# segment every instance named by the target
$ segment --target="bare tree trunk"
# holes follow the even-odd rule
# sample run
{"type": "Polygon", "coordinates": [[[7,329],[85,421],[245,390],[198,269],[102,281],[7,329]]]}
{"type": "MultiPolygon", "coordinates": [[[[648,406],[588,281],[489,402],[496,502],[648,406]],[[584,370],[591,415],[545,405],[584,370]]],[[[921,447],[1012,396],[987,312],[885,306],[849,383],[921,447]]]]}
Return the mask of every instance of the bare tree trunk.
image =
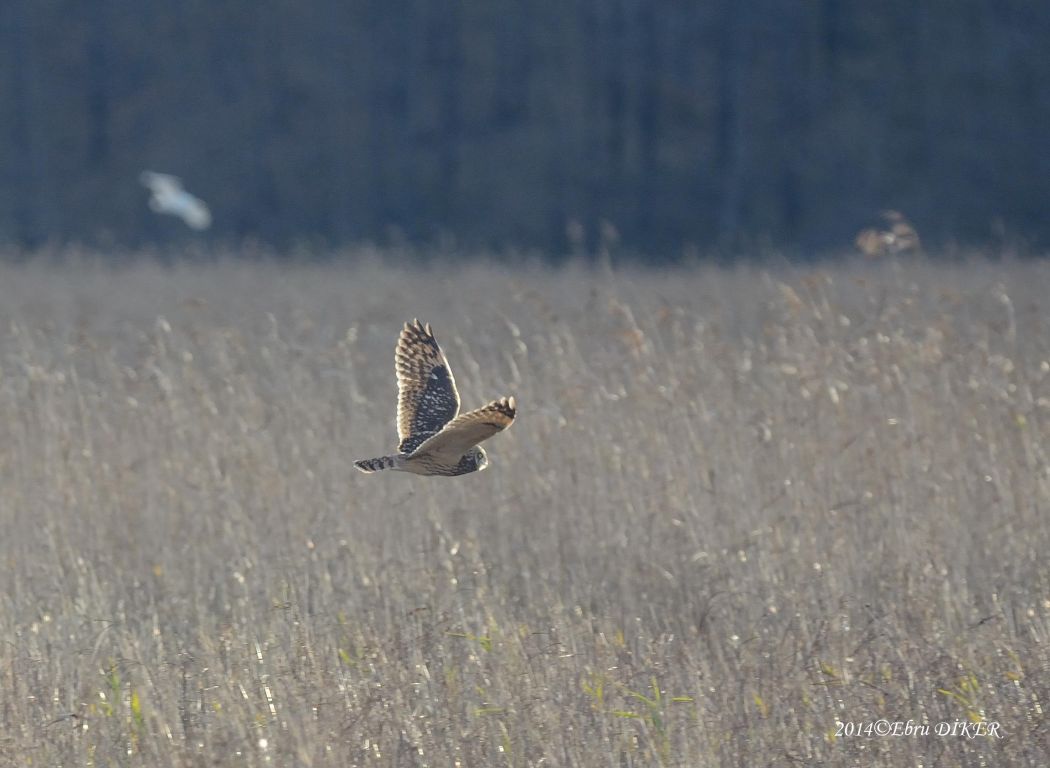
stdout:
{"type": "Polygon", "coordinates": [[[608,50],[604,52],[605,67],[606,114],[608,125],[607,155],[612,178],[619,179],[622,175],[625,142],[624,127],[626,108],[626,74],[623,62],[626,51],[626,25],[622,8],[620,3],[611,3],[610,13],[608,50]]]}
{"type": "Polygon", "coordinates": [[[88,88],[89,136],[87,162],[89,168],[96,171],[104,169],[110,154],[110,52],[108,48],[112,37],[109,21],[107,0],[95,0],[88,12],[90,30],[86,53],[87,83],[88,88]]]}
{"type": "Polygon", "coordinates": [[[456,226],[455,218],[460,187],[460,158],[462,134],[462,75],[464,54],[462,49],[460,0],[442,4],[438,14],[431,22],[433,58],[438,68],[440,116],[439,121],[439,158],[442,193],[437,199],[441,227],[451,230],[456,226]]]}
{"type": "Polygon", "coordinates": [[[16,239],[29,247],[37,246],[43,238],[40,217],[41,179],[34,121],[36,113],[33,95],[36,89],[35,47],[25,5],[33,0],[10,0],[6,13],[10,39],[7,48],[11,109],[10,154],[7,160],[11,180],[14,233],[16,239]]]}
{"type": "Polygon", "coordinates": [[[747,132],[744,108],[749,50],[747,43],[748,30],[746,22],[747,0],[726,0],[722,25],[722,42],[719,60],[716,150],[722,190],[718,224],[719,241],[724,245],[730,245],[741,233],[747,157],[747,132]]]}
{"type": "Polygon", "coordinates": [[[646,0],[642,0],[639,9],[638,26],[641,50],[639,79],[641,91],[638,107],[641,177],[636,187],[638,191],[636,232],[635,237],[644,242],[650,242],[659,234],[654,231],[654,213],[657,205],[656,196],[658,169],[658,154],[661,127],[660,94],[662,76],[659,37],[655,4],[646,0]]]}

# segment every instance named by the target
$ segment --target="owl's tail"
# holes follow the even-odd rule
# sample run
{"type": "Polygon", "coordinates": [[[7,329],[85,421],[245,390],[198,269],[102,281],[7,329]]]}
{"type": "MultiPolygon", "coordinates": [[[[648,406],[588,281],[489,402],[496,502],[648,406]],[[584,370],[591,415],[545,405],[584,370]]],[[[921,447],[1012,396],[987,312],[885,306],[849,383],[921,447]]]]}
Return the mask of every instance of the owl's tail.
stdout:
{"type": "Polygon", "coordinates": [[[360,460],[354,462],[354,466],[364,473],[373,473],[378,471],[394,469],[400,469],[401,465],[400,456],[385,456],[377,458],[360,460]]]}

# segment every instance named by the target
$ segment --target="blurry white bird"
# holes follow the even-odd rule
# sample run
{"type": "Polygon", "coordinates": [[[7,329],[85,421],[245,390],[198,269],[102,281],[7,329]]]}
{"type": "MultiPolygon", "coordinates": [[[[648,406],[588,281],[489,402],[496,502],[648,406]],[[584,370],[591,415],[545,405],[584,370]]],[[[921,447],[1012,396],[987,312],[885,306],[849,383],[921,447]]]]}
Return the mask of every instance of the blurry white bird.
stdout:
{"type": "Polygon", "coordinates": [[[211,225],[211,214],[206,204],[200,199],[186,191],[182,186],[181,180],[177,176],[149,171],[145,171],[140,174],[140,182],[151,191],[149,205],[152,210],[158,213],[173,215],[182,218],[185,223],[194,230],[205,230],[211,225]]]}

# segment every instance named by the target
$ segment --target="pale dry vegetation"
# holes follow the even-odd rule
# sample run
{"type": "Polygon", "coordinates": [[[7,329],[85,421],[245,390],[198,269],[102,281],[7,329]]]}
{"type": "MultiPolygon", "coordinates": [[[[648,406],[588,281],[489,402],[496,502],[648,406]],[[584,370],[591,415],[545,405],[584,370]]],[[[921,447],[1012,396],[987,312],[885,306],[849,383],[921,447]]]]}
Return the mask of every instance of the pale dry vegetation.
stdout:
{"type": "Polygon", "coordinates": [[[1045,765],[1050,748],[1050,476],[1046,457],[1050,426],[1050,264],[895,264],[647,273],[470,267],[462,275],[379,266],[375,260],[353,266],[145,265],[116,269],[86,264],[0,266],[0,766],[477,766],[1045,765]],[[402,322],[417,316],[432,323],[452,362],[467,408],[514,393],[521,409],[517,424],[490,443],[491,469],[455,480],[355,473],[350,462],[394,447],[393,343],[402,322]],[[1000,722],[1002,738],[836,736],[836,723],[879,720],[1000,722]]]}

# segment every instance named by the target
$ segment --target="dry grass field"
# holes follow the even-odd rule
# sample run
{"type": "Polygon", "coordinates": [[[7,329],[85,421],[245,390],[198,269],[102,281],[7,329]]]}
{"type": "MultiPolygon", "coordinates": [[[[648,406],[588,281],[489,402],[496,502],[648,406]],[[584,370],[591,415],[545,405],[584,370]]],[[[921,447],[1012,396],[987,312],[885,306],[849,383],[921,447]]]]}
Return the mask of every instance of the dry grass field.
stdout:
{"type": "Polygon", "coordinates": [[[88,262],[0,265],[0,766],[783,766],[1047,766],[1050,745],[1050,262],[895,263],[719,268],[658,272],[479,266],[410,270],[365,252],[339,263],[292,266],[229,263],[111,268],[88,262]],[[488,443],[490,469],[455,479],[356,473],[350,462],[394,448],[393,346],[403,321],[429,320],[449,356],[467,409],[512,393],[520,405],[518,422],[488,443]],[[931,732],[881,736],[877,730],[908,721],[931,732]]]}

